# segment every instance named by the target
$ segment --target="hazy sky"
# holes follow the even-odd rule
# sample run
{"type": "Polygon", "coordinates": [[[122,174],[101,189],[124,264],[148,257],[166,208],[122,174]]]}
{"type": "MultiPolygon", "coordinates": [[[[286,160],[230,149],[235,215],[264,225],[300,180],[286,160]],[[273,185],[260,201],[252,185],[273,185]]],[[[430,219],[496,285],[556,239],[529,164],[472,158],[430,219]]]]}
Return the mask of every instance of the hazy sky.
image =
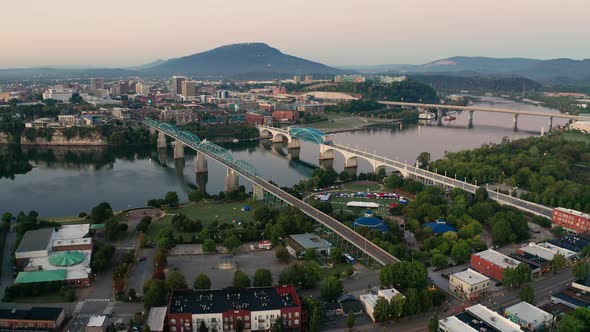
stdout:
{"type": "Polygon", "coordinates": [[[590,0],[298,0],[50,0],[2,0],[0,24],[0,68],[59,65],[125,66],[142,64],[160,58],[166,59],[204,51],[225,44],[245,42],[265,42],[287,53],[332,65],[409,63],[418,64],[455,55],[475,56],[555,58],[559,57],[590,58],[590,0]]]}

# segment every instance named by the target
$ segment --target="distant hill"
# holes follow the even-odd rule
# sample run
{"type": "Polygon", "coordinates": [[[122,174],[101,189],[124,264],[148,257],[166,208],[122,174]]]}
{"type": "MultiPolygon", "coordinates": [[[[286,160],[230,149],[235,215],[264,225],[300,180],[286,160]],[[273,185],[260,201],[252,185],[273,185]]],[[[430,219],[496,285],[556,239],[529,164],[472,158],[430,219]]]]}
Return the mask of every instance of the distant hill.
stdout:
{"type": "Polygon", "coordinates": [[[133,70],[143,70],[152,68],[162,64],[166,62],[167,61],[162,59],[158,59],[156,60],[139,66],[135,66],[129,67],[126,69],[133,70]]]}
{"type": "Polygon", "coordinates": [[[315,62],[282,53],[281,51],[264,43],[243,43],[223,46],[204,52],[169,60],[146,70],[151,73],[166,74],[172,74],[177,73],[198,76],[241,77],[250,75],[259,77],[264,76],[271,78],[278,75],[295,74],[303,75],[308,74],[336,74],[344,71],[315,62]]]}
{"type": "Polygon", "coordinates": [[[428,85],[438,91],[450,91],[463,90],[487,92],[520,92],[524,90],[528,91],[541,89],[542,85],[538,82],[527,78],[515,76],[473,75],[452,75],[439,73],[441,74],[408,74],[410,78],[428,85]]]}

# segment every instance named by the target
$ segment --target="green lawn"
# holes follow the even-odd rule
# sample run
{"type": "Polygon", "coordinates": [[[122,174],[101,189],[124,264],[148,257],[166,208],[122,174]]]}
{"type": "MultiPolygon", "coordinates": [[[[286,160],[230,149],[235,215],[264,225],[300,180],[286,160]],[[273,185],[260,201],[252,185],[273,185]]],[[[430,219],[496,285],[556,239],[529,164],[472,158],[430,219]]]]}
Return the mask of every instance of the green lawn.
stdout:
{"type": "MultiPolygon", "coordinates": [[[[204,226],[216,221],[220,223],[232,223],[232,220],[237,219],[244,221],[254,221],[254,210],[259,207],[263,206],[264,203],[250,199],[240,202],[220,203],[209,201],[204,201],[196,203],[190,203],[178,209],[170,209],[166,210],[166,214],[170,214],[159,220],[153,221],[147,232],[146,236],[148,240],[157,240],[160,233],[164,228],[171,227],[172,214],[185,214],[189,219],[196,220],[200,220],[204,226]],[[250,205],[251,211],[240,211],[244,205],[250,205]]],[[[192,233],[182,233],[174,231],[178,235],[182,235],[186,238],[196,234],[192,233]]]]}
{"type": "Polygon", "coordinates": [[[322,278],[325,278],[329,276],[334,275],[337,273],[341,276],[346,271],[351,267],[351,265],[346,263],[338,263],[340,264],[336,264],[331,268],[322,268],[322,278]]]}
{"type": "Polygon", "coordinates": [[[355,181],[357,182],[352,182],[343,184],[342,187],[343,189],[354,192],[367,192],[367,188],[370,192],[376,192],[382,190],[382,186],[379,184],[375,182],[359,181],[355,181]]]}
{"type": "Polygon", "coordinates": [[[84,218],[80,218],[76,216],[65,216],[61,217],[49,217],[45,218],[45,217],[41,218],[41,219],[49,221],[54,222],[65,224],[78,224],[89,223],[84,218]]]}

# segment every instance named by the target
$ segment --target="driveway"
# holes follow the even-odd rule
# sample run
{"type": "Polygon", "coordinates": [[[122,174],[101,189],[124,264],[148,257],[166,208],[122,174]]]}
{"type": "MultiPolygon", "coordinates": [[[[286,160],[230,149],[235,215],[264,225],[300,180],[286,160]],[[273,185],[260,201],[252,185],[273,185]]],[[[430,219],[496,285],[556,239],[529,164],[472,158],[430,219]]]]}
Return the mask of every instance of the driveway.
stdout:
{"type": "Polygon", "coordinates": [[[144,257],[147,259],[143,261],[136,261],[135,267],[130,276],[128,281],[127,290],[134,288],[138,294],[138,295],[143,296],[143,286],[145,281],[151,279],[154,269],[154,259],[158,249],[152,248],[147,248],[140,251],[139,258],[144,257]]]}

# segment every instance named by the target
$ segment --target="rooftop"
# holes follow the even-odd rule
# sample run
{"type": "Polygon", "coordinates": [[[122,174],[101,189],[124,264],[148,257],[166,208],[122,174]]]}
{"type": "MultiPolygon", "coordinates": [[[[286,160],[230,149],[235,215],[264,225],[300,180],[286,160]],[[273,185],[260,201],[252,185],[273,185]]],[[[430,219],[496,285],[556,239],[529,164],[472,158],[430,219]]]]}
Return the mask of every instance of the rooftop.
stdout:
{"type": "Polygon", "coordinates": [[[457,229],[451,225],[447,224],[445,220],[444,219],[440,219],[432,222],[426,223],[423,226],[427,228],[431,228],[433,232],[433,233],[440,234],[447,232],[457,232],[457,229]]]}
{"type": "Polygon", "coordinates": [[[589,245],[590,245],[590,241],[582,237],[577,236],[568,234],[558,239],[554,239],[547,241],[550,243],[565,249],[570,250],[576,252],[580,252],[584,248],[589,245]]]}
{"type": "Polygon", "coordinates": [[[293,286],[279,286],[275,287],[263,287],[243,289],[237,288],[229,288],[217,290],[173,290],[170,302],[170,313],[190,313],[194,314],[215,313],[220,313],[235,310],[261,311],[266,310],[274,310],[282,308],[299,306],[299,300],[293,286]]]}
{"type": "Polygon", "coordinates": [[[36,273],[44,271],[62,270],[66,270],[67,272],[65,279],[66,280],[86,279],[91,272],[90,265],[92,250],[79,250],[75,256],[79,258],[74,259],[79,263],[74,263],[71,259],[64,260],[64,255],[67,255],[68,251],[53,252],[48,256],[31,258],[28,264],[24,269],[28,271],[35,271],[30,273],[36,273]],[[57,262],[73,263],[69,265],[56,265],[52,263],[59,263],[57,262]],[[83,254],[83,260],[78,259],[82,258],[83,254]]]}
{"type": "Polygon", "coordinates": [[[164,329],[164,324],[167,312],[168,307],[152,307],[149,312],[147,320],[147,323],[150,328],[150,330],[155,331],[163,331],[164,329]]]}
{"type": "Polygon", "coordinates": [[[514,315],[525,321],[530,323],[537,322],[545,322],[549,321],[553,319],[553,315],[542,310],[524,301],[505,309],[505,315],[514,315]]]}
{"type": "Polygon", "coordinates": [[[558,253],[562,254],[566,259],[571,257],[575,255],[575,252],[565,249],[559,247],[548,243],[543,243],[537,244],[533,243],[529,243],[529,244],[518,249],[519,250],[530,254],[534,256],[539,257],[548,261],[553,260],[554,256],[558,253]]]}
{"type": "Polygon", "coordinates": [[[478,284],[482,282],[484,282],[489,280],[491,279],[473,270],[468,268],[468,269],[463,271],[452,274],[451,276],[460,280],[470,285],[478,284]]]}
{"type": "Polygon", "coordinates": [[[496,251],[491,249],[489,249],[484,251],[473,254],[478,256],[502,268],[507,268],[509,267],[514,268],[518,266],[520,262],[496,251]]]}
{"type": "Polygon", "coordinates": [[[23,272],[19,272],[15,280],[15,284],[32,283],[45,282],[58,281],[62,281],[66,280],[67,270],[65,269],[59,269],[57,270],[43,271],[23,272]]]}
{"type": "Polygon", "coordinates": [[[477,330],[472,327],[461,320],[455,316],[449,316],[451,317],[440,319],[438,324],[443,325],[447,328],[452,331],[478,332],[477,331],[477,330]]]}
{"type": "Polygon", "coordinates": [[[0,319],[21,319],[25,320],[48,321],[53,321],[57,320],[60,315],[63,311],[63,308],[47,307],[32,307],[30,310],[26,310],[0,309],[0,319]]]}
{"type": "Polygon", "coordinates": [[[332,247],[332,244],[315,234],[305,233],[307,234],[295,234],[290,236],[294,241],[305,249],[310,248],[315,249],[328,248],[332,247]]]}
{"type": "Polygon", "coordinates": [[[91,316],[87,324],[87,326],[92,327],[102,327],[107,317],[108,316],[100,315],[94,315],[92,316],[91,316]]]}
{"type": "Polygon", "coordinates": [[[15,253],[22,253],[26,252],[46,250],[50,242],[50,240],[54,230],[53,228],[42,228],[42,229],[27,231],[24,235],[15,253]]]}
{"type": "Polygon", "coordinates": [[[90,224],[80,224],[76,225],[64,225],[59,228],[56,228],[51,239],[55,242],[59,240],[68,240],[84,238],[89,233],[90,229],[90,224]]]}
{"type": "Polygon", "coordinates": [[[479,331],[483,331],[482,328],[488,330],[502,332],[520,332],[521,330],[519,325],[502,316],[496,312],[489,309],[481,304],[477,304],[466,309],[466,311],[456,316],[460,320],[471,327],[479,331]]]}

